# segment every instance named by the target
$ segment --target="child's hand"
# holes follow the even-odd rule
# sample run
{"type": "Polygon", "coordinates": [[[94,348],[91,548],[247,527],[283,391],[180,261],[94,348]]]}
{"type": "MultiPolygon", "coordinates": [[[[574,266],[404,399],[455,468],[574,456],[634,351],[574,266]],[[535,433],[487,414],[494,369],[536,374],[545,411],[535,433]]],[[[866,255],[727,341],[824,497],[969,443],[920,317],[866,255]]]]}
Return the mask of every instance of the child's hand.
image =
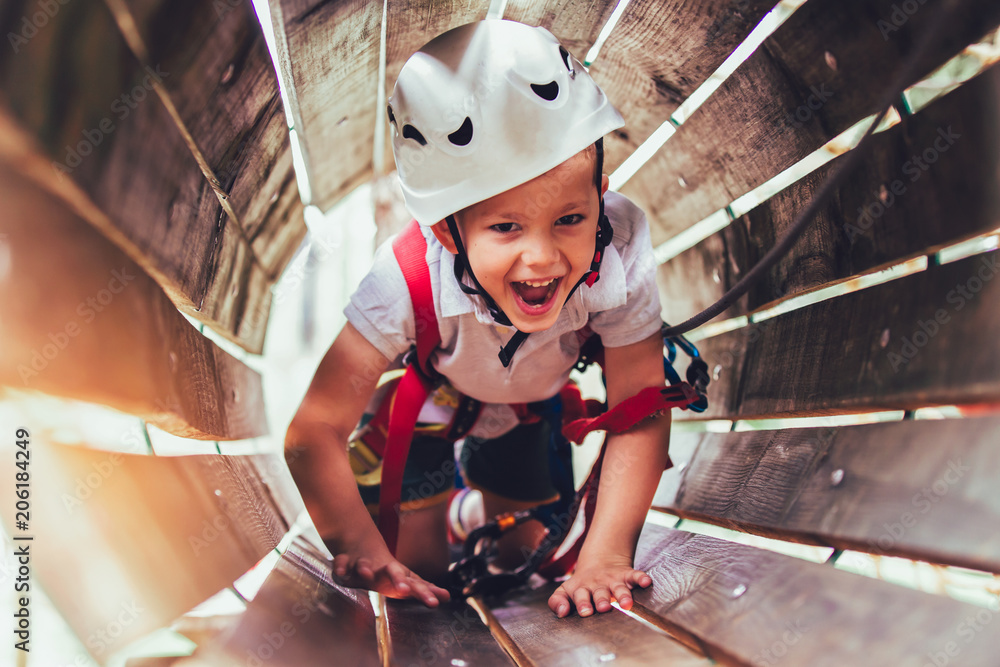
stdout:
{"type": "Polygon", "coordinates": [[[582,618],[593,614],[594,607],[599,612],[610,611],[612,597],[618,602],[622,609],[629,610],[632,605],[632,597],[630,591],[637,585],[644,588],[652,584],[652,579],[647,573],[632,568],[632,559],[628,556],[604,556],[588,562],[580,561],[570,579],[564,582],[553,592],[548,601],[548,606],[560,618],[567,616],[570,612],[572,604],[582,618]]]}
{"type": "Polygon", "coordinates": [[[371,544],[344,545],[340,553],[334,551],[333,572],[339,583],[349,587],[367,588],[392,598],[406,598],[411,597],[419,600],[429,607],[435,607],[451,598],[447,591],[422,579],[393,557],[379,538],[377,543],[371,544]]]}

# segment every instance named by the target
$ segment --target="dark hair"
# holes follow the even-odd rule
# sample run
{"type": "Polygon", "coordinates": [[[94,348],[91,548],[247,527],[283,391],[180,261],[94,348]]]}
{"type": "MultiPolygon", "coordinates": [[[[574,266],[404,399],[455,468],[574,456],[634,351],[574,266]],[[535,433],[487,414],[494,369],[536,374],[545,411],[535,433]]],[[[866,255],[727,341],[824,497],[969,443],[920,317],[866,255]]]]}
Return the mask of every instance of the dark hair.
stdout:
{"type": "Polygon", "coordinates": [[[593,145],[589,146],[584,150],[588,153],[595,152],[595,164],[594,179],[595,185],[598,189],[600,191],[602,184],[604,151],[603,150],[603,137],[596,141],[593,145]]]}

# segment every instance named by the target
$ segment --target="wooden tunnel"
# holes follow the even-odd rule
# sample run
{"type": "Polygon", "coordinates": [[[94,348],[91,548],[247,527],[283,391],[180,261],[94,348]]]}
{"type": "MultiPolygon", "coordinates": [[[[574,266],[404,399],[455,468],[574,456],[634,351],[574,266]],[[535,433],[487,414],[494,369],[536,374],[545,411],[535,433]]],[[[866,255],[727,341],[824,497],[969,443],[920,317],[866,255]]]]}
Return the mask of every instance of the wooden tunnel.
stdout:
{"type": "MultiPolygon", "coordinates": [[[[605,140],[610,174],[663,126],[674,132],[619,189],[647,211],[657,252],[664,319],[676,324],[714,302],[771,248],[845,154],[780,181],[788,168],[851,149],[845,132],[878,111],[876,101],[944,6],[957,17],[908,85],[978,57],[975,43],[997,39],[1000,5],[992,0],[810,0],[780,5],[786,18],[698,107],[687,103],[774,7],[774,0],[515,0],[488,2],[270,0],[278,62],[273,63],[253,7],[247,0],[2,1],[0,11],[0,203],[0,385],[106,406],[205,445],[202,455],[150,456],[139,432],[71,433],[77,447],[32,439],[32,531],[39,546],[31,571],[75,634],[85,641],[130,603],[146,610],[118,635],[87,649],[100,664],[137,637],[171,624],[198,644],[191,656],[132,659],[128,665],[709,665],[997,665],[1000,625],[992,609],[726,539],[647,522],[636,560],[655,579],[630,616],[616,610],[590,618],[555,619],[545,604],[549,587],[432,610],[341,587],[332,580],[323,547],[308,531],[283,541],[305,510],[280,451],[226,456],[212,442],[251,438],[266,433],[260,375],[204,335],[189,317],[253,356],[262,352],[274,285],[307,234],[288,130],[290,122],[301,142],[308,203],[326,210],[359,184],[384,178],[393,168],[378,105],[407,57],[433,35],[492,14],[547,27],[582,61],[617,8],[624,8],[589,68],[628,123],[605,140]],[[239,615],[206,619],[184,615],[280,546],[277,564],[239,615]],[[670,244],[721,220],[675,252],[670,244]]],[[[715,323],[694,334],[712,373],[707,413],[675,412],[671,458],[653,507],[680,518],[789,542],[912,559],[1000,575],[1000,352],[1000,293],[995,232],[1000,226],[1000,70],[988,57],[947,91],[918,86],[897,101],[869,156],[834,195],[790,253],[715,323]],[[891,412],[906,411],[903,420],[816,426],[803,418],[891,412]],[[762,430],[712,430],[706,423],[778,419],[762,430]],[[913,419],[932,406],[951,406],[943,419],[913,419]],[[986,238],[965,252],[956,243],[986,238]]],[[[13,504],[4,499],[0,511],[8,535],[16,535],[13,504]]],[[[3,451],[14,458],[11,434],[25,424],[3,423],[3,451]]]]}

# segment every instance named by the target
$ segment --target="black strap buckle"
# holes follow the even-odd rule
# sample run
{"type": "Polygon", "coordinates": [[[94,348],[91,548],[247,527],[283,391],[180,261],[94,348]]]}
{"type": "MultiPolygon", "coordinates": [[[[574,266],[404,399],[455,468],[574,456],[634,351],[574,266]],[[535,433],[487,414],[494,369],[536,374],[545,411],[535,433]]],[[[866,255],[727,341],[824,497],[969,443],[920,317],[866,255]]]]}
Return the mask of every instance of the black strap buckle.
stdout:
{"type": "Polygon", "coordinates": [[[472,531],[466,540],[461,559],[450,566],[446,586],[453,598],[462,599],[472,596],[495,596],[524,584],[551,551],[553,547],[548,539],[543,539],[541,544],[526,560],[524,564],[512,571],[498,571],[490,568],[490,563],[496,556],[496,541],[506,532],[527,521],[538,519],[536,511],[532,509],[501,515],[472,531]]]}

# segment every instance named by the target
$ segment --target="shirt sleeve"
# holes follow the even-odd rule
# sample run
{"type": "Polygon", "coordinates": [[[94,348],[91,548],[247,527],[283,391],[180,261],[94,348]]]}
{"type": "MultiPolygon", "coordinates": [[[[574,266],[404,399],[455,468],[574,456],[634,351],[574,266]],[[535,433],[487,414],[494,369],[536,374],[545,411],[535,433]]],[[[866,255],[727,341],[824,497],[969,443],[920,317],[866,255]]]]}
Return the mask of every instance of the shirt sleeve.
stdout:
{"type": "Polygon", "coordinates": [[[592,315],[589,323],[592,330],[600,336],[605,347],[621,347],[641,341],[656,333],[661,327],[661,308],[656,280],[656,267],[647,220],[643,211],[624,196],[609,192],[606,196],[606,211],[615,228],[614,243],[622,258],[625,276],[627,298],[624,305],[592,315]]]}
{"type": "Polygon", "coordinates": [[[371,270],[362,280],[344,310],[347,320],[367,340],[387,358],[391,360],[406,352],[415,341],[414,313],[406,282],[391,246],[394,239],[390,238],[381,245],[376,252],[371,270]]]}

